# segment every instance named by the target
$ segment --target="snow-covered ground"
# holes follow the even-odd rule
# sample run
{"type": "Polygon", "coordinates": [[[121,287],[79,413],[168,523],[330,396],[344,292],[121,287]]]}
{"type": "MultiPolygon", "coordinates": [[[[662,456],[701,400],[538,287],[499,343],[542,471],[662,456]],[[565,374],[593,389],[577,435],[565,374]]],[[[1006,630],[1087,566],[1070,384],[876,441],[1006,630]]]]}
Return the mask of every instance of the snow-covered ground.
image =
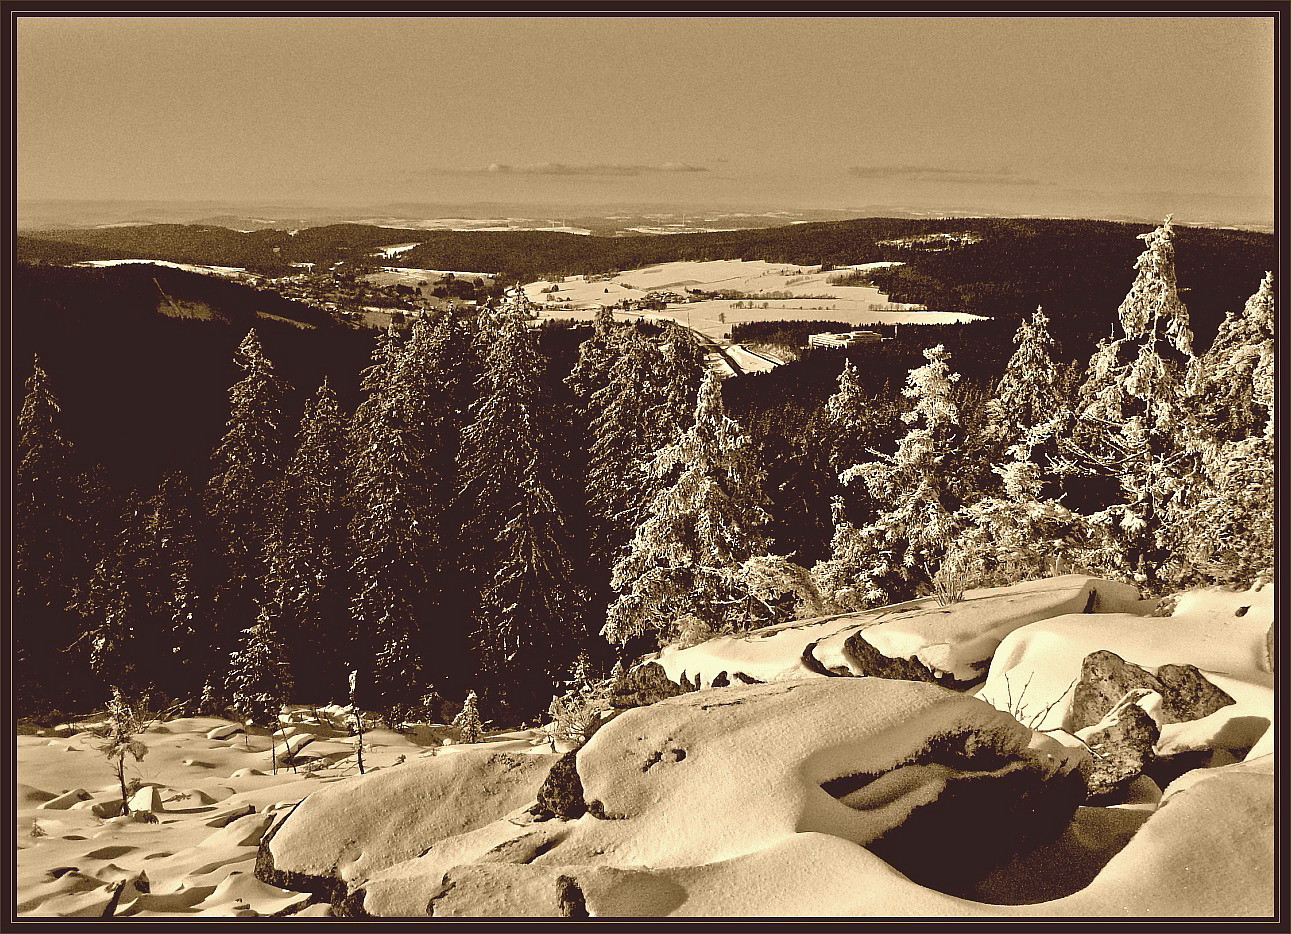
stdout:
{"type": "MultiPolygon", "coordinates": [[[[269,735],[260,729],[248,736],[232,721],[208,717],[178,719],[158,724],[141,737],[149,750],[141,762],[127,761],[127,780],[139,782],[154,802],[155,823],[95,814],[120,802],[119,790],[108,760],[93,748],[96,739],[80,726],[17,737],[18,781],[17,791],[18,911],[23,916],[100,916],[113,900],[113,887],[125,881],[114,910],[116,916],[262,916],[301,906],[308,896],[266,885],[252,877],[259,841],[274,818],[317,789],[358,776],[354,740],[337,708],[323,708],[323,718],[313,717],[313,708],[299,707],[284,716],[283,734],[275,742],[280,757],[286,739],[299,751],[294,767],[281,764],[273,775],[269,735]]],[[[538,733],[497,733],[480,746],[440,746],[451,730],[421,726],[404,735],[377,728],[364,733],[365,768],[378,774],[432,753],[448,759],[470,749],[533,755],[551,752],[538,733]]]]}
{"type": "MultiPolygon", "coordinates": [[[[734,290],[753,296],[745,300],[711,300],[673,305],[663,315],[718,340],[736,323],[779,320],[833,320],[859,326],[878,324],[954,323],[981,319],[973,315],[919,310],[913,304],[893,307],[886,294],[873,287],[829,285],[828,280],[841,270],[821,272],[819,266],[801,266],[760,261],[716,260],[671,263],[623,272],[607,279],[579,276],[556,283],[543,279],[524,285],[526,297],[538,304],[544,317],[584,319],[599,306],[644,298],[648,293],[672,291],[682,295],[688,287],[705,291],[734,290]],[[761,299],[758,293],[785,293],[801,297],[761,299]],[[555,284],[557,293],[544,292],[555,284]]],[[[849,268],[867,270],[890,264],[864,264],[849,268]]]]}
{"type": "Polygon", "coordinates": [[[180,916],[329,915],[340,902],[380,916],[563,916],[1215,917],[1271,915],[1274,896],[1273,676],[1267,641],[1273,617],[1273,590],[1200,590],[1161,605],[1112,582],[1069,576],[968,593],[964,601],[941,608],[928,598],[862,613],[789,623],[659,654],[667,675],[703,689],[623,712],[566,761],[537,731],[496,732],[480,744],[441,746],[447,727],[366,732],[368,775],[359,777],[344,710],[291,708],[277,742],[298,752],[295,764],[270,775],[269,737],[211,717],[170,720],[143,735],[150,751],[126,776],[139,782],[135,809],[150,808],[156,823],[110,816],[116,781],[83,726],[18,736],[18,909],[25,916],[180,916]],[[1083,802],[1085,776],[1100,756],[1071,735],[1074,681],[1093,652],[1110,652],[1146,670],[1189,664],[1233,701],[1198,719],[1174,723],[1149,696],[1138,701],[1159,726],[1158,756],[1193,751],[1204,766],[1156,783],[1143,773],[1108,800],[1083,802]],[[989,663],[986,681],[972,693],[914,681],[855,676],[856,637],[892,656],[960,676],[989,663]],[[769,683],[711,688],[723,671],[769,683]]]}

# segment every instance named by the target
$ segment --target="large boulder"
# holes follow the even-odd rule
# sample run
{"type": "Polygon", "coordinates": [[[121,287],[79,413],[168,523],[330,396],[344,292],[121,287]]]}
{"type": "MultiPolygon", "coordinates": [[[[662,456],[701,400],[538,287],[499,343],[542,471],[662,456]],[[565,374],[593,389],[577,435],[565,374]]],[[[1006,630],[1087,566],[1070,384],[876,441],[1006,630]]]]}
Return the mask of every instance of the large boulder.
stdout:
{"type": "Polygon", "coordinates": [[[562,874],[581,883],[583,873],[636,872],[645,867],[708,865],[752,853],[799,833],[822,832],[871,848],[911,877],[940,886],[963,886],[1031,840],[1059,833],[1086,794],[1080,755],[1027,729],[988,705],[933,685],[877,679],[819,679],[689,693],[623,713],[600,729],[573,759],[583,805],[529,823],[511,815],[432,846],[422,855],[366,875],[360,910],[370,915],[487,914],[511,905],[498,891],[532,891],[537,904],[578,903],[572,887],[559,882],[562,874]],[[963,846],[945,846],[947,838],[965,842],[963,846]]]}
{"type": "Polygon", "coordinates": [[[263,842],[256,868],[257,877],[271,885],[333,897],[341,896],[379,870],[414,857],[441,840],[467,832],[532,803],[558,754],[527,755],[491,752],[485,747],[419,758],[390,769],[325,786],[305,797],[263,842]]]}
{"type": "Polygon", "coordinates": [[[942,607],[930,596],[871,610],[793,622],[719,637],[685,649],[666,648],[657,657],[672,682],[711,686],[735,682],[795,680],[816,676],[847,675],[923,681],[961,689],[981,680],[999,642],[1014,630],[1039,620],[1070,613],[1149,612],[1155,603],[1139,600],[1138,591],[1126,584],[1078,575],[1067,575],[994,588],[967,590],[962,601],[942,607]]]}
{"type": "Polygon", "coordinates": [[[1153,696],[1147,689],[1139,688],[1129,691],[1098,723],[1074,734],[1093,752],[1093,764],[1088,783],[1091,799],[1106,798],[1125,788],[1141,776],[1154,757],[1154,751],[1160,732],[1157,723],[1141,705],[1145,698],[1153,696]]]}
{"type": "Polygon", "coordinates": [[[1154,674],[1108,650],[1100,650],[1085,657],[1074,693],[1068,727],[1074,731],[1096,724],[1131,690],[1138,689],[1154,692],[1161,697],[1160,724],[1187,722],[1203,718],[1235,702],[1232,697],[1209,681],[1195,666],[1188,664],[1167,664],[1160,666],[1154,674]]]}
{"type": "Polygon", "coordinates": [[[1242,754],[1258,739],[1257,722],[1267,727],[1273,720],[1273,678],[1264,660],[1265,635],[1273,612],[1271,586],[1255,591],[1204,590],[1177,595],[1171,617],[1152,617],[1124,614],[1074,614],[1036,622],[1010,634],[996,650],[986,682],[975,695],[1002,709],[1009,710],[1034,729],[1079,729],[1097,722],[1130,688],[1143,687],[1163,696],[1156,720],[1162,728],[1161,742],[1175,751],[1204,748],[1219,742],[1242,754]],[[1085,671],[1090,655],[1110,664],[1085,671]],[[1224,697],[1200,683],[1200,678],[1234,702],[1215,707],[1224,697]],[[1208,709],[1212,711],[1194,721],[1178,719],[1208,709]],[[1246,746],[1233,746],[1240,739],[1246,746]]]}

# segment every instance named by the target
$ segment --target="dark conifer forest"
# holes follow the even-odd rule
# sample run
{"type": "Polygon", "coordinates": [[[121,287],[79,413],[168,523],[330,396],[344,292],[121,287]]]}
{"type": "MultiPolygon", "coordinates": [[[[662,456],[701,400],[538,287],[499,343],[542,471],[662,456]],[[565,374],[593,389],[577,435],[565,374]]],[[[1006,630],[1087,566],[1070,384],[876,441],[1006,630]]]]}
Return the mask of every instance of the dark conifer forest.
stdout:
{"type": "MultiPolygon", "coordinates": [[[[124,256],[242,265],[347,256],[390,241],[391,231],[354,225],[300,232],[282,257],[280,233],[166,226],[47,233],[22,242],[14,292],[18,697],[28,713],[98,704],[116,687],[264,719],[275,703],[345,701],[354,676],[358,702],[396,725],[418,718],[451,719],[471,690],[497,723],[535,722],[577,669],[599,673],[658,646],[800,617],[890,603],[931,590],[939,565],[968,561],[979,583],[1005,583],[1073,566],[1134,582],[1150,593],[1200,582],[1247,582],[1271,571],[1272,445],[1272,258],[1269,238],[1249,233],[1067,221],[867,221],[653,239],[395,231],[419,242],[404,263],[525,275],[606,271],[677,259],[739,257],[806,263],[906,262],[872,276],[894,299],[992,316],[977,323],[879,328],[886,340],[842,350],[810,350],[764,374],[718,380],[689,329],[599,316],[593,325],[531,324],[521,301],[428,310],[387,331],[361,328],[284,297],[169,267],[65,267],[58,262],[124,256]],[[887,241],[944,230],[979,232],[982,240],[936,254],[887,241]]],[[[744,326],[742,340],[787,340],[794,327],[744,326]]]]}

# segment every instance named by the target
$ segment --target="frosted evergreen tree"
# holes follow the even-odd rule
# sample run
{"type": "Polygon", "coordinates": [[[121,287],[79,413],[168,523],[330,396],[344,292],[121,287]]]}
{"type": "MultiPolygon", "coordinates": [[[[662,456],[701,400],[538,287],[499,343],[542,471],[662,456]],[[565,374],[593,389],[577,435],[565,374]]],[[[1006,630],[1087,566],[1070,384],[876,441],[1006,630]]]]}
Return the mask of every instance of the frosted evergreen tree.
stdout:
{"type": "Polygon", "coordinates": [[[344,502],[349,479],[348,464],[349,424],[330,385],[325,380],[313,398],[307,402],[296,437],[293,453],[284,469],[280,493],[266,547],[267,570],[264,603],[284,640],[295,647],[295,677],[305,697],[328,699],[342,696],[345,673],[340,659],[349,627],[348,598],[349,547],[344,502]]]}
{"type": "Polygon", "coordinates": [[[742,629],[774,617],[776,610],[750,588],[745,565],[770,553],[770,543],[765,532],[769,505],[762,488],[763,474],[746,435],[725,413],[718,376],[710,373],[700,386],[693,424],[677,441],[656,453],[650,471],[667,484],[654,498],[626,553],[614,565],[611,585],[618,597],[609,609],[602,633],[610,642],[621,646],[638,637],[655,635],[662,644],[679,635],[681,628],[698,626],[712,632],[742,629]]]}
{"type": "Polygon", "coordinates": [[[597,310],[593,320],[593,335],[579,346],[579,354],[576,362],[565,382],[585,409],[589,407],[593,394],[607,384],[610,371],[621,354],[618,346],[622,337],[628,332],[628,327],[614,323],[613,311],[603,306],[597,310]]]}
{"type": "Polygon", "coordinates": [[[24,706],[37,700],[65,702],[67,698],[59,695],[78,682],[71,677],[73,658],[65,650],[77,640],[81,622],[73,607],[83,596],[82,586],[96,563],[100,549],[95,522],[97,512],[106,508],[102,503],[103,494],[80,464],[75,451],[63,430],[61,408],[45,371],[35,359],[17,421],[12,526],[14,553],[14,625],[15,675],[18,700],[24,706]]]}
{"type": "Polygon", "coordinates": [[[956,519],[964,532],[956,545],[980,584],[1007,585],[1019,580],[1042,577],[1060,568],[1067,554],[1088,544],[1076,516],[1044,490],[1048,476],[1041,464],[1056,455],[1056,436],[1068,415],[1060,394],[1062,378],[1052,356],[1056,343],[1048,332],[1048,319],[1039,307],[1030,321],[1023,321],[1014,338],[1017,348],[996,386],[994,397],[986,404],[985,449],[994,459],[991,469],[999,478],[1000,488],[962,507],[956,519]]]}
{"type": "Polygon", "coordinates": [[[450,725],[457,731],[460,742],[466,744],[478,743],[483,737],[483,727],[478,710],[477,692],[471,691],[467,695],[462,709],[450,725]]]}
{"type": "Polygon", "coordinates": [[[1245,584],[1272,579],[1274,561],[1275,449],[1274,430],[1275,364],[1273,279],[1268,273],[1241,313],[1228,315],[1209,351],[1198,359],[1190,376],[1191,408],[1195,417],[1186,440],[1197,465],[1196,474],[1181,486],[1166,510],[1162,537],[1170,555],[1170,580],[1180,586],[1211,582],[1245,584]]]}
{"type": "Polygon", "coordinates": [[[294,688],[290,665],[286,657],[286,651],[268,614],[263,610],[257,622],[243,632],[240,646],[230,656],[227,686],[235,710],[254,724],[270,731],[272,763],[276,775],[278,757],[274,734],[278,729],[282,707],[289,699],[294,688]]]}
{"type": "Polygon", "coordinates": [[[909,428],[893,455],[878,455],[876,460],[853,466],[839,476],[844,485],[861,479],[876,504],[876,519],[861,528],[854,525],[838,510],[830,558],[813,569],[813,576],[824,595],[842,607],[874,606],[913,594],[927,582],[958,531],[953,515],[960,504],[945,466],[955,447],[958,410],[952,398],[952,386],[960,376],[951,371],[945,346],[939,345],[924,351],[928,364],[911,370],[902,394],[912,401],[912,408],[901,416],[909,428]]]}
{"type": "Polygon", "coordinates": [[[1058,345],[1048,330],[1049,318],[1038,307],[1029,322],[1024,320],[1013,338],[1017,348],[1005,368],[1004,374],[996,384],[994,397],[987,403],[985,432],[989,441],[999,449],[1027,440],[1034,429],[1051,426],[1062,410],[1059,374],[1053,355],[1058,345]]]}
{"type": "Polygon", "coordinates": [[[1161,536],[1164,530],[1161,520],[1167,505],[1194,470],[1195,463],[1184,444],[1188,419],[1185,379],[1193,361],[1188,311],[1178,296],[1174,266],[1173,228],[1169,217],[1162,226],[1145,235],[1146,248],[1136,262],[1137,277],[1118,311],[1119,331],[1100,344],[1091,359],[1078,399],[1075,422],[1069,436],[1063,439],[1064,471],[1071,475],[1107,479],[1120,488],[1115,500],[1088,517],[1105,535],[1104,543],[1083,558],[1086,564],[1154,587],[1167,557],[1161,536]]]}
{"type": "Polygon", "coordinates": [[[489,677],[487,700],[516,714],[530,714],[550,696],[555,677],[566,669],[585,637],[586,596],[580,588],[570,558],[571,536],[554,495],[552,416],[538,386],[544,363],[530,339],[529,327],[513,315],[502,322],[487,361],[480,398],[472,408],[473,421],[464,429],[460,454],[464,512],[471,517],[463,533],[479,576],[480,602],[474,613],[470,643],[480,671],[489,677]]]}
{"type": "Polygon", "coordinates": [[[362,386],[367,394],[352,419],[350,477],[352,513],[349,524],[351,592],[350,610],[357,652],[371,667],[363,686],[370,694],[359,699],[365,707],[380,709],[394,723],[423,693],[428,644],[420,625],[433,608],[431,559],[437,547],[426,443],[417,425],[412,424],[406,385],[400,382],[401,348],[392,329],[374,349],[373,364],[364,372],[362,386]]]}
{"type": "Polygon", "coordinates": [[[276,376],[255,331],[251,330],[238,347],[234,359],[245,375],[230,388],[230,413],[224,434],[213,455],[213,471],[204,497],[218,537],[218,552],[223,561],[222,587],[217,597],[217,610],[211,618],[218,624],[212,638],[218,647],[224,640],[218,630],[230,624],[241,627],[255,618],[263,584],[265,547],[281,470],[287,433],[283,408],[288,386],[276,376]]]}
{"type": "Polygon", "coordinates": [[[1261,434],[1268,420],[1275,352],[1274,337],[1275,327],[1273,277],[1271,272],[1266,274],[1255,294],[1250,297],[1241,311],[1229,313],[1221,324],[1211,347],[1195,361],[1187,383],[1193,410],[1218,442],[1236,440],[1261,434]],[[1260,380],[1265,381],[1267,388],[1261,393],[1260,380]],[[1267,396],[1268,402],[1261,401],[1261,395],[1267,396]]]}
{"type": "MultiPolygon", "coordinates": [[[[686,357],[683,344],[674,350],[669,342],[662,347],[636,328],[628,328],[619,341],[619,355],[605,376],[605,383],[592,394],[587,493],[593,528],[593,552],[607,562],[617,555],[640,523],[645,505],[659,488],[659,480],[648,471],[652,454],[676,440],[693,418],[696,391],[703,371],[693,358],[686,357]]],[[[690,341],[687,336],[671,334],[679,343],[690,341]]]]}

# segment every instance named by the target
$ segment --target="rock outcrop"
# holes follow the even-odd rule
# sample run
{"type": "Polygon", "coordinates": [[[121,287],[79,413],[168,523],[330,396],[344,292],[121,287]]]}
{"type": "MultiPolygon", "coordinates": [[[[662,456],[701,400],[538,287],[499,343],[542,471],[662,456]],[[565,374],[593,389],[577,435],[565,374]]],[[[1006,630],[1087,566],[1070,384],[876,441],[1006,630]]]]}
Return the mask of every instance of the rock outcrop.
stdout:
{"type": "Polygon", "coordinates": [[[1203,718],[1234,702],[1232,697],[1209,681],[1195,666],[1188,664],[1168,664],[1160,666],[1154,674],[1108,650],[1090,653],[1083,661],[1079,678],[1074,690],[1070,716],[1070,729],[1077,731],[1098,723],[1131,690],[1139,689],[1157,693],[1161,697],[1160,720],[1162,724],[1186,722],[1203,718]]]}

